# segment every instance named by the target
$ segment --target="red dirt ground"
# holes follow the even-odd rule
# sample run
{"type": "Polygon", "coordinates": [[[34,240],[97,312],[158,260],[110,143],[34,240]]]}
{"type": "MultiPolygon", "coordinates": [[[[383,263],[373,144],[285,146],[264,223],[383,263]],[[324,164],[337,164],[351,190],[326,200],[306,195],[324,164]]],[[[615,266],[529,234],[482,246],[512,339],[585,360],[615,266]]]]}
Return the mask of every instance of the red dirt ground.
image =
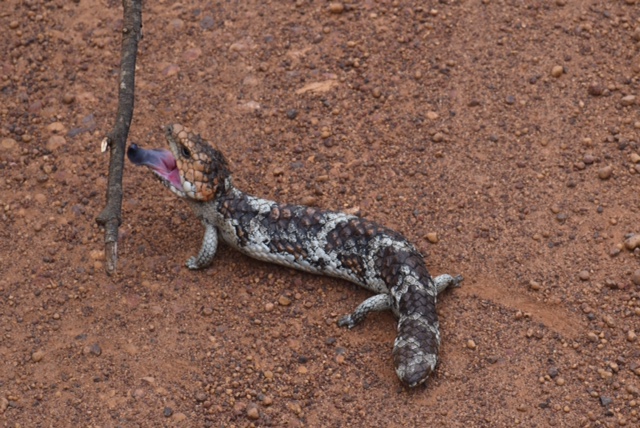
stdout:
{"type": "Polygon", "coordinates": [[[439,301],[442,339],[439,368],[423,387],[408,391],[398,382],[390,357],[396,326],[392,314],[373,315],[351,332],[337,327],[335,321],[371,294],[343,281],[314,276],[251,260],[223,246],[210,269],[191,273],[183,263],[199,249],[202,230],[189,208],[156,182],[148,171],[126,163],[119,271],[111,278],[104,273],[102,232],[94,222],[104,203],[108,159],[98,148],[115,115],[123,9],[117,1],[4,0],[0,8],[0,232],[0,426],[10,427],[307,426],[311,427],[410,426],[458,427],[637,426],[640,419],[640,251],[623,246],[629,234],[640,233],[640,4],[636,1],[521,0],[357,1],[340,6],[317,0],[279,1],[145,2],[137,70],[136,105],[130,140],[144,147],[165,147],[161,126],[175,122],[186,124],[217,145],[232,162],[236,185],[249,193],[282,201],[357,212],[406,234],[424,253],[432,273],[464,274],[463,288],[447,291],[439,301]]]}

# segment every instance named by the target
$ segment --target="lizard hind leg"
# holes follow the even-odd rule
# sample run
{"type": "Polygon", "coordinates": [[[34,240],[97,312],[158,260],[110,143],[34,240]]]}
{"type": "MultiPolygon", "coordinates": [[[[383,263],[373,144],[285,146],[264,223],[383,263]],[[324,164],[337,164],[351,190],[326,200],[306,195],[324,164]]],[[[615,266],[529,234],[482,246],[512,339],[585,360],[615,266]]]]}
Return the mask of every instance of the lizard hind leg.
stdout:
{"type": "Polygon", "coordinates": [[[372,311],[382,311],[391,309],[393,299],[391,295],[384,293],[386,294],[378,294],[371,297],[362,302],[352,313],[344,316],[338,321],[338,325],[342,327],[346,327],[350,329],[354,327],[358,324],[363,321],[367,314],[372,311]]]}

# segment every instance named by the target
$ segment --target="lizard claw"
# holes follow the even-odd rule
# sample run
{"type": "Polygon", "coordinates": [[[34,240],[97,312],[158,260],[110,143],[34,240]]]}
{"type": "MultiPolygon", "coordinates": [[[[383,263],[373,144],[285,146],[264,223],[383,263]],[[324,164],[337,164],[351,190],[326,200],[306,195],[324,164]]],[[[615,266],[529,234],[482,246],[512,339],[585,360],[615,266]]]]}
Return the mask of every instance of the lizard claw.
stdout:
{"type": "Polygon", "coordinates": [[[451,287],[456,288],[460,288],[461,286],[461,284],[464,279],[462,275],[458,275],[453,278],[453,283],[451,286],[451,287]]]}
{"type": "Polygon", "coordinates": [[[356,323],[352,318],[351,315],[344,315],[337,323],[337,325],[341,327],[346,327],[349,329],[355,327],[356,323]]]}
{"type": "Polygon", "coordinates": [[[197,262],[197,258],[195,257],[190,257],[185,264],[188,269],[193,270],[198,270],[200,267],[197,262]]]}

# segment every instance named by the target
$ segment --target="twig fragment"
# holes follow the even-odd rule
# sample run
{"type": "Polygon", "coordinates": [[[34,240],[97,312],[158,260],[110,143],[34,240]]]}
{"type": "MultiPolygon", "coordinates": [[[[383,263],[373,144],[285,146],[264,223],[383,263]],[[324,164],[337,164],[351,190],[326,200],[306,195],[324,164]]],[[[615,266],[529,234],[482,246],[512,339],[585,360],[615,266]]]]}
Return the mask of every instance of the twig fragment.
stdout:
{"type": "Polygon", "coordinates": [[[142,17],[142,0],[123,0],[124,18],[123,22],[118,107],[114,127],[101,142],[101,151],[104,152],[110,148],[110,158],[106,206],[96,219],[96,222],[105,228],[105,241],[106,272],[110,275],[116,271],[118,254],[117,252],[118,228],[122,220],[121,216],[122,200],[123,196],[122,187],[125,147],[133,115],[134,105],[135,73],[135,67],[138,43],[141,37],[142,17]]]}

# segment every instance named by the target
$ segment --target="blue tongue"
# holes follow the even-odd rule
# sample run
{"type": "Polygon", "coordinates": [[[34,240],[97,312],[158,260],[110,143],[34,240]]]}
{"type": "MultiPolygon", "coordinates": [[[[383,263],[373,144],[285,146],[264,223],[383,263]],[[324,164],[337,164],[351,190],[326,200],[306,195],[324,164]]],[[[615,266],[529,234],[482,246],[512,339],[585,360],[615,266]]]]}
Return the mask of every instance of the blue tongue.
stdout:
{"type": "Polygon", "coordinates": [[[160,149],[151,149],[149,150],[141,148],[136,144],[131,144],[127,151],[127,158],[134,164],[147,166],[157,170],[167,171],[167,165],[166,161],[170,158],[173,158],[172,154],[168,150],[160,149]]]}

